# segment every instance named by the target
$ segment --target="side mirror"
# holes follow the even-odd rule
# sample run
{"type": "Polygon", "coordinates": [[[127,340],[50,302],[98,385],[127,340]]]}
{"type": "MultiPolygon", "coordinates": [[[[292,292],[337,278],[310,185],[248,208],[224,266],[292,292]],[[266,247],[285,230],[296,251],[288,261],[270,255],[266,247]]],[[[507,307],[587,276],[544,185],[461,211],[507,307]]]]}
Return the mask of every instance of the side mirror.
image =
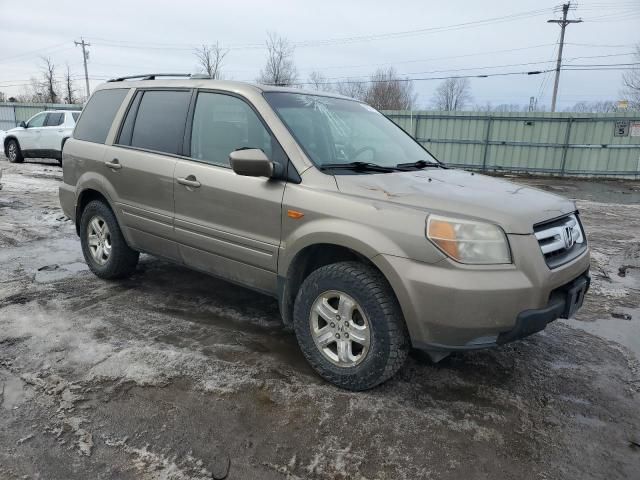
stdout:
{"type": "Polygon", "coordinates": [[[27,128],[27,124],[23,121],[21,121],[18,126],[22,128],[27,128]]]}
{"type": "Polygon", "coordinates": [[[234,172],[239,175],[246,176],[271,178],[274,173],[274,165],[262,150],[258,149],[242,149],[231,152],[229,156],[230,164],[234,172]]]}

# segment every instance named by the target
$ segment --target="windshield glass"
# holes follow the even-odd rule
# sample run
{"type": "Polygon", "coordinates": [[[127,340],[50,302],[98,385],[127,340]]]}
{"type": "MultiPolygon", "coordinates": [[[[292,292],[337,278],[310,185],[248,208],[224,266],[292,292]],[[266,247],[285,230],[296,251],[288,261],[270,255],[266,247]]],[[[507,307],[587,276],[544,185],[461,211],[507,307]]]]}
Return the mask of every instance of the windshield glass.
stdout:
{"type": "Polygon", "coordinates": [[[313,95],[277,92],[265,92],[264,96],[313,162],[319,167],[329,164],[347,164],[353,162],[367,162],[390,167],[403,163],[413,163],[421,160],[436,163],[435,159],[423,148],[402,130],[375,109],[358,101],[313,95]]]}

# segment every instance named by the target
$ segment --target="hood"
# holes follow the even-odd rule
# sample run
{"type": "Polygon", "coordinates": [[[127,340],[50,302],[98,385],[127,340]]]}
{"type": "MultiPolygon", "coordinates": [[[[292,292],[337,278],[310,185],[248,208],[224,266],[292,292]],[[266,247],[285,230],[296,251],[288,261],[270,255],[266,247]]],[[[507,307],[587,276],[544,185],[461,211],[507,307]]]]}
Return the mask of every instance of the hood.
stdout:
{"type": "Polygon", "coordinates": [[[342,193],[421,209],[430,212],[489,221],[502,227],[506,233],[519,234],[532,234],[534,224],[573,212],[576,208],[574,202],[566,198],[537,189],[496,178],[455,169],[429,169],[417,171],[364,175],[335,175],[338,188],[342,193]]]}

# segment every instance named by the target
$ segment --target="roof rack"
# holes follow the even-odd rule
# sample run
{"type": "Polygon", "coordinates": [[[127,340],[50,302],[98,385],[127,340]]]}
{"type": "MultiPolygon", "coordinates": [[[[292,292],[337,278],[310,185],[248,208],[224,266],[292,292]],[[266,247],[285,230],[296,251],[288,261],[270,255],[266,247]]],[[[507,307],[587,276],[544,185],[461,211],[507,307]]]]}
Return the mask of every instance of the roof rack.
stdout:
{"type": "Polygon", "coordinates": [[[116,78],[107,80],[107,82],[119,82],[127,80],[135,79],[146,80],[154,80],[158,77],[182,77],[196,79],[208,79],[212,78],[205,74],[197,74],[175,73],[153,73],[151,74],[145,74],[126,76],[116,78]]]}

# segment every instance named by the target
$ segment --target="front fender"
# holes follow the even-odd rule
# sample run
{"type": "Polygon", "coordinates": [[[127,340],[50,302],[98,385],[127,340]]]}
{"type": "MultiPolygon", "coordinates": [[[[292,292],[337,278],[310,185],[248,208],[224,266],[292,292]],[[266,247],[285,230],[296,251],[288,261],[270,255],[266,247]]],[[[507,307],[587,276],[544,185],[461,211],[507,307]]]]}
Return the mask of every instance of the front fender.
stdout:
{"type": "Polygon", "coordinates": [[[279,257],[278,268],[281,275],[285,275],[297,254],[307,247],[319,244],[327,244],[341,246],[354,251],[370,259],[381,251],[398,252],[398,247],[390,239],[383,236],[370,227],[363,225],[357,225],[342,219],[324,218],[306,222],[284,239],[283,248],[279,257]]]}

